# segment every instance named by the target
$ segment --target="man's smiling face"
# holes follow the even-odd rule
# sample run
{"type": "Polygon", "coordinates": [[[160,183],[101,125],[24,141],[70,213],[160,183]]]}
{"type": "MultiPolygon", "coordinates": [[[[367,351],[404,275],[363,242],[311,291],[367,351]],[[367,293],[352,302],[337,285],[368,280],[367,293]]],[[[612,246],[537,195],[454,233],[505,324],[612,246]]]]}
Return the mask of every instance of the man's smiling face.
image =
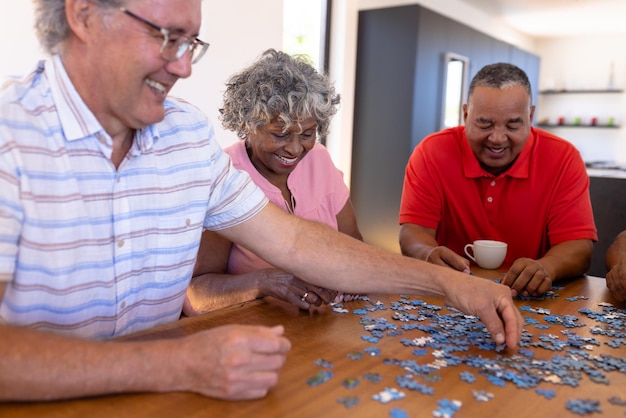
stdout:
{"type": "Polygon", "coordinates": [[[477,86],[463,109],[468,142],[476,157],[484,168],[493,174],[498,175],[510,167],[522,150],[529,136],[534,110],[526,88],[520,85],[502,88],[494,88],[483,86],[477,86]]]}

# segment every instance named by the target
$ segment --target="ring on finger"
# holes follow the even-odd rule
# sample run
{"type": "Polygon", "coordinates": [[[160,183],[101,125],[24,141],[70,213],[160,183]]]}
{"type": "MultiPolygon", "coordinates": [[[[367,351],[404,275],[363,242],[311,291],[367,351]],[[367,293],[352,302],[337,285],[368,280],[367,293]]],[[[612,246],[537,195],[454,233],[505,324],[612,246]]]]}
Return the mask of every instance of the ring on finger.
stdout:
{"type": "Polygon", "coordinates": [[[305,302],[306,300],[306,298],[308,295],[309,294],[308,291],[305,291],[304,295],[301,297],[301,301],[305,302]]]}

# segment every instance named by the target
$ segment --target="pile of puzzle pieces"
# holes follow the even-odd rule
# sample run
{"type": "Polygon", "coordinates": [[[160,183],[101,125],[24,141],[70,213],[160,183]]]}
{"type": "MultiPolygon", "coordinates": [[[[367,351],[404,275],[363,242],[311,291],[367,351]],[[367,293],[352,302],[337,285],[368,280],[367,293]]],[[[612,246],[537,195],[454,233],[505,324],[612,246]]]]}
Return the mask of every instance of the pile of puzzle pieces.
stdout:
{"type": "MultiPolygon", "coordinates": [[[[406,391],[414,391],[427,395],[434,395],[434,387],[428,384],[441,379],[437,371],[445,367],[464,365],[476,373],[465,370],[459,373],[459,379],[470,384],[476,381],[476,375],[483,376],[496,386],[514,385],[521,389],[534,389],[537,394],[548,399],[556,398],[556,391],[537,387],[542,382],[576,387],[584,376],[596,383],[609,385],[606,372],[626,372],[626,359],[616,351],[616,356],[592,354],[592,348],[601,344],[596,338],[578,336],[574,329],[585,326],[576,316],[553,314],[546,309],[525,305],[520,308],[525,320],[525,326],[540,330],[536,341],[527,330],[523,332],[519,350],[513,355],[500,354],[504,348],[495,344],[483,323],[477,317],[464,314],[451,308],[429,304],[421,300],[402,296],[388,307],[380,302],[372,302],[366,297],[359,297],[366,302],[365,308],[353,309],[352,314],[359,315],[364,332],[362,340],[375,345],[362,351],[345,354],[354,361],[364,356],[381,356],[380,348],[374,346],[383,338],[396,338],[416,359],[404,360],[384,359],[384,364],[399,368],[395,387],[388,387],[372,395],[372,400],[385,404],[406,397],[406,391]],[[535,358],[533,349],[548,350],[555,353],[549,360],[535,358]],[[471,347],[498,353],[486,357],[467,353],[471,347]],[[378,310],[392,310],[391,320],[369,315],[378,310]],[[403,338],[403,334],[411,330],[420,330],[422,336],[413,339],[403,338]],[[417,359],[431,353],[434,361],[420,363],[417,359]],[[563,337],[547,332],[554,326],[558,326],[563,337]]],[[[617,309],[609,304],[602,303],[597,311],[581,308],[580,313],[595,321],[598,325],[590,327],[591,334],[607,336],[605,344],[617,349],[626,344],[626,311],[617,309]]],[[[581,415],[601,412],[601,401],[596,399],[569,399],[563,406],[570,412],[581,415]]],[[[313,387],[332,379],[332,363],[319,358],[313,365],[323,369],[306,382],[313,387]]],[[[461,401],[441,399],[432,414],[436,417],[451,417],[462,408],[461,401]]],[[[476,402],[488,402],[494,395],[486,391],[475,391],[471,392],[476,402]]],[[[338,399],[347,409],[359,404],[359,397],[346,396],[338,399]]],[[[342,385],[348,389],[356,387],[361,381],[356,377],[343,380],[342,385]]],[[[559,297],[555,287],[540,298],[527,298],[528,301],[559,297]]],[[[368,373],[361,378],[375,383],[382,379],[378,374],[368,373]]],[[[407,416],[405,411],[395,408],[390,410],[390,416],[396,418],[407,416]]],[[[332,309],[338,314],[349,314],[350,310],[339,304],[332,309]]],[[[626,405],[626,401],[616,397],[607,400],[614,405],[626,405]]],[[[581,296],[565,299],[572,302],[585,298],[581,296]]]]}

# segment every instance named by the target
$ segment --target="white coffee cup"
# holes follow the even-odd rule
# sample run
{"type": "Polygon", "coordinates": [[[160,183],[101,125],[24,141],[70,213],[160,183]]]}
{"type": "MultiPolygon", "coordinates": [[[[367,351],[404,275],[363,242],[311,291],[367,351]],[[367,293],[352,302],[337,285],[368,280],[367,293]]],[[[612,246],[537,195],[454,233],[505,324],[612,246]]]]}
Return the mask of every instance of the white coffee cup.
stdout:
{"type": "Polygon", "coordinates": [[[464,250],[465,254],[482,268],[487,269],[496,269],[500,267],[505,258],[507,250],[507,243],[491,240],[477,240],[470,244],[465,245],[464,250]],[[470,254],[469,249],[471,249],[472,254],[470,254]]]}

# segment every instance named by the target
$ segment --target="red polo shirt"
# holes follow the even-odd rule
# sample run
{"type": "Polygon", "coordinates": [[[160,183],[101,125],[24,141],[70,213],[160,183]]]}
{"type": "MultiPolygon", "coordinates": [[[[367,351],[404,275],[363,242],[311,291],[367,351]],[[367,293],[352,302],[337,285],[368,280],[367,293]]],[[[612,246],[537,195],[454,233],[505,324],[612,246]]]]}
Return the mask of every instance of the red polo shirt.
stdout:
{"type": "Polygon", "coordinates": [[[527,142],[514,164],[505,172],[495,176],[484,170],[471,150],[465,135],[465,128],[461,126],[444,130],[428,136],[416,147],[407,164],[398,223],[411,223],[436,230],[437,242],[462,255],[464,245],[478,239],[490,239],[508,242],[508,249],[505,264],[509,265],[519,257],[541,258],[551,246],[568,240],[583,239],[598,241],[589,194],[589,181],[584,163],[575,147],[565,140],[533,127],[527,142]]]}

